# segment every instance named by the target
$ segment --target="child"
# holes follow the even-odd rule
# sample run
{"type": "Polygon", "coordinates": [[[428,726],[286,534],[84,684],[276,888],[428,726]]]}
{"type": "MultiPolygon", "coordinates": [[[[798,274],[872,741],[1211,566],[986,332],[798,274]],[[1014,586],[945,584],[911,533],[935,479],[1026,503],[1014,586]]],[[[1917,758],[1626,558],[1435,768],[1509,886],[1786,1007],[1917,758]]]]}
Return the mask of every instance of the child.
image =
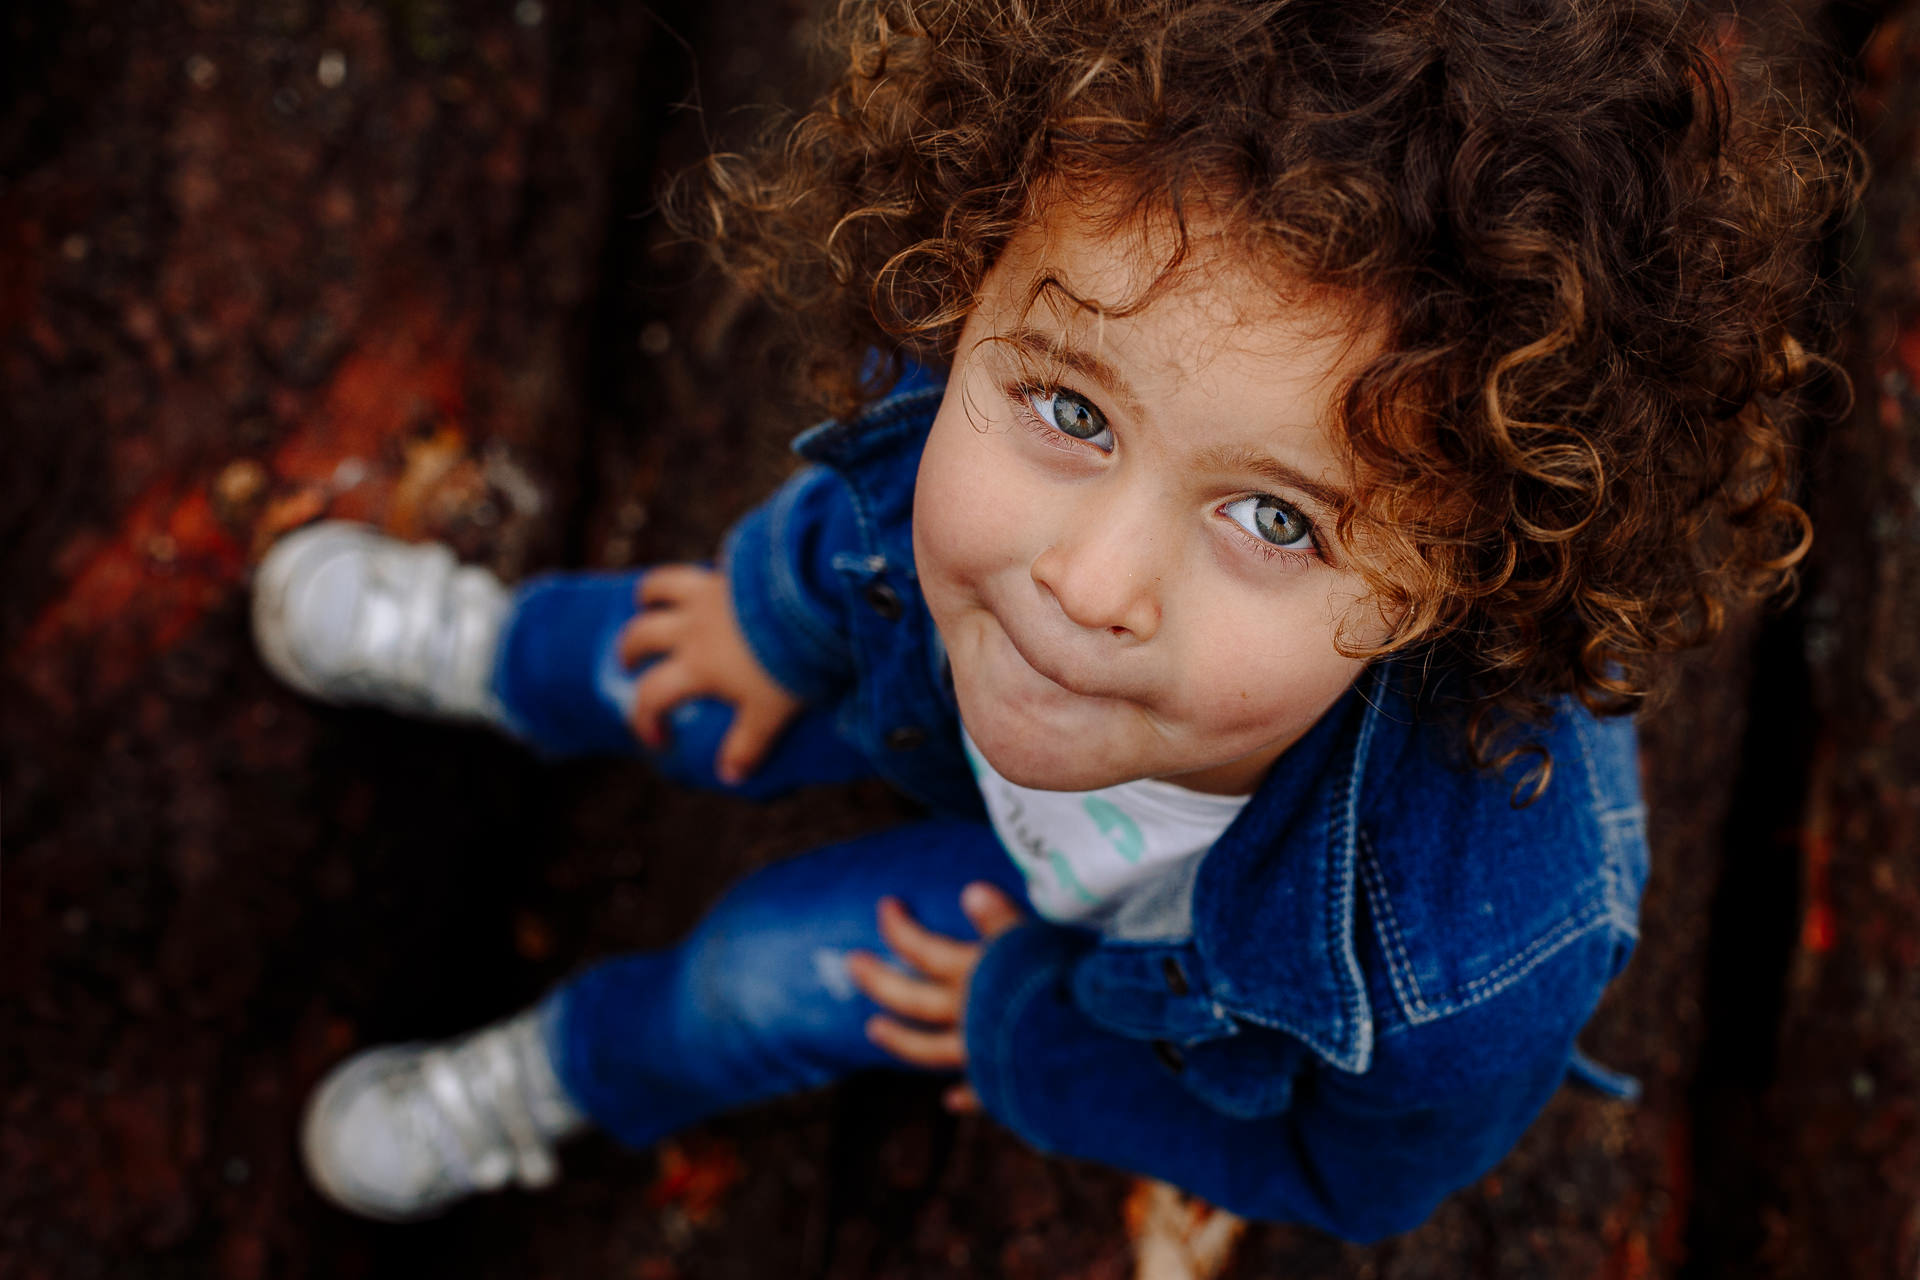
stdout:
{"type": "Polygon", "coordinates": [[[1409,1228],[1505,1153],[1570,1070],[1602,1082],[1573,1040],[1632,947],[1647,863],[1630,723],[1664,653],[1713,633],[1726,607],[1778,587],[1806,541],[1774,415],[1811,366],[1787,327],[1809,286],[1809,248],[1845,195],[1835,136],[1775,95],[1734,94],[1696,15],[1667,0],[1572,6],[1549,1],[847,0],[834,25],[847,68],[827,100],[755,160],[720,159],[680,213],[744,279],[809,317],[820,384],[844,413],[795,445],[811,465],[733,529],[717,567],[547,576],[512,591],[446,553],[327,523],[283,540],[259,571],[255,628],[268,665],[310,695],[489,723],[548,753],[645,749],[668,774],[753,795],[878,773],[936,816],[769,867],[737,886],[677,948],[603,962],[520,1015],[450,1042],[363,1051],[316,1090],[303,1136],[312,1176],[340,1204],[375,1217],[420,1217],[478,1190],[548,1182],[557,1141],[590,1125],[641,1145],[721,1111],[890,1061],[959,1074],[950,1103],[982,1108],[1040,1147],[1161,1177],[1238,1212],[1370,1239],[1409,1228]]]}

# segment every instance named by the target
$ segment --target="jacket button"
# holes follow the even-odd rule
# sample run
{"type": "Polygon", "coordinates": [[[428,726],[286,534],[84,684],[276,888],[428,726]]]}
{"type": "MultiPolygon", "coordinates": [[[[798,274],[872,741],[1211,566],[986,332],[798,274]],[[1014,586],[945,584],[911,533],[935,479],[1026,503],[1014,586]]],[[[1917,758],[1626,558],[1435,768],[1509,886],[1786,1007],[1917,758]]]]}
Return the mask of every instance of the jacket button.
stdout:
{"type": "Polygon", "coordinates": [[[1152,1048],[1157,1058],[1172,1072],[1177,1073],[1184,1071],[1184,1057],[1179,1048],[1166,1040],[1160,1039],[1152,1041],[1152,1048]]]}
{"type": "Polygon", "coordinates": [[[863,592],[863,597],[876,614],[888,621],[897,621],[904,612],[901,596],[885,582],[877,581],[868,585],[863,592]]]}
{"type": "Polygon", "coordinates": [[[897,752],[913,751],[923,745],[926,739],[926,732],[919,727],[910,725],[893,728],[886,733],[884,740],[888,749],[897,752]]]}
{"type": "Polygon", "coordinates": [[[1166,984],[1170,992],[1177,996],[1187,996],[1190,992],[1190,985],[1186,976],[1178,961],[1174,956],[1169,955],[1162,958],[1162,969],[1166,984]]]}

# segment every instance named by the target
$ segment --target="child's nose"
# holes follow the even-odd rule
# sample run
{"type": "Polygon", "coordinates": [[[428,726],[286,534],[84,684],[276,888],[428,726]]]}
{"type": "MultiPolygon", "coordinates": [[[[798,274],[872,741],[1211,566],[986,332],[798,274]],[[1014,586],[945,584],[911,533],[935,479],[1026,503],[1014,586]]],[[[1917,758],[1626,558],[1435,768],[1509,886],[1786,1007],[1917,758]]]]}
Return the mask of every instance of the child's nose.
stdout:
{"type": "Polygon", "coordinates": [[[1031,562],[1032,579],[1053,598],[1067,618],[1082,628],[1106,631],[1144,641],[1156,634],[1161,618],[1162,567],[1156,562],[1152,538],[1115,521],[1102,518],[1084,522],[1079,533],[1053,541],[1031,562]]]}

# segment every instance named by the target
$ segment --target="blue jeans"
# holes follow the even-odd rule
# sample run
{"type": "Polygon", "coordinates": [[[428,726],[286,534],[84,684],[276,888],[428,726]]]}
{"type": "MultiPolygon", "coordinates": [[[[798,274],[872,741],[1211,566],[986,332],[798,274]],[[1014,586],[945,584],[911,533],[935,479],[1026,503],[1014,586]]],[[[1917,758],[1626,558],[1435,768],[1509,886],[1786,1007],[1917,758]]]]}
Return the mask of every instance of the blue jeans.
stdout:
{"type": "MultiPolygon", "coordinates": [[[[761,869],[732,888],[682,943],[666,950],[617,957],[584,971],[549,994],[541,1015],[556,1072],[572,1099],[596,1124],[627,1143],[640,1146],[729,1108],[824,1084],[857,1069],[898,1063],[868,1041],[863,1027],[877,1007],[853,986],[845,964],[849,951],[888,952],[877,930],[876,909],[881,896],[899,897],[922,924],[953,937],[974,936],[957,900],[967,882],[986,879],[1025,903],[1023,880],[990,828],[980,823],[929,820],[828,847],[761,869]]],[[[638,573],[548,575],[522,586],[503,634],[493,689],[520,738],[547,755],[642,752],[624,716],[635,676],[619,667],[613,640],[633,613],[638,573]]],[[[695,699],[670,714],[670,742],[650,759],[667,776],[696,785],[762,798],[798,787],[871,775],[865,759],[837,737],[828,712],[802,714],[745,783],[726,788],[713,776],[713,757],[733,713],[724,703],[695,699]]]]}

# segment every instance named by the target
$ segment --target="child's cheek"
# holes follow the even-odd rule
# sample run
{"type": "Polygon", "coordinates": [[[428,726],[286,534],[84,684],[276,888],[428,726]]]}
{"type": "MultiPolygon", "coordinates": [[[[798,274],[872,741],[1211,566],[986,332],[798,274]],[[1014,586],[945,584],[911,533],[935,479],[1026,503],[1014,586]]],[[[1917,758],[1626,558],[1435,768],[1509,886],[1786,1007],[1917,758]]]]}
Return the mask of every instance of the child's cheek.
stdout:
{"type": "Polygon", "coordinates": [[[996,453],[1008,443],[991,432],[977,431],[969,423],[949,421],[950,407],[943,407],[927,446],[916,483],[914,514],[914,539],[919,570],[931,589],[962,584],[1022,562],[1018,545],[1022,531],[1031,525],[1016,482],[997,461],[996,453]]]}
{"type": "Polygon", "coordinates": [[[1268,738],[1299,718],[1304,700],[1297,695],[1303,692],[1288,685],[1275,685],[1270,678],[1257,683],[1243,678],[1219,677],[1197,693],[1202,708],[1201,720],[1210,734],[1223,740],[1223,747],[1242,746],[1268,738]]]}
{"type": "Polygon", "coordinates": [[[1337,653],[1325,603],[1301,601],[1281,614],[1244,617],[1210,637],[1205,659],[1181,663],[1188,672],[1187,700],[1197,720],[1231,747],[1303,732],[1360,676],[1365,664],[1337,653]]]}

